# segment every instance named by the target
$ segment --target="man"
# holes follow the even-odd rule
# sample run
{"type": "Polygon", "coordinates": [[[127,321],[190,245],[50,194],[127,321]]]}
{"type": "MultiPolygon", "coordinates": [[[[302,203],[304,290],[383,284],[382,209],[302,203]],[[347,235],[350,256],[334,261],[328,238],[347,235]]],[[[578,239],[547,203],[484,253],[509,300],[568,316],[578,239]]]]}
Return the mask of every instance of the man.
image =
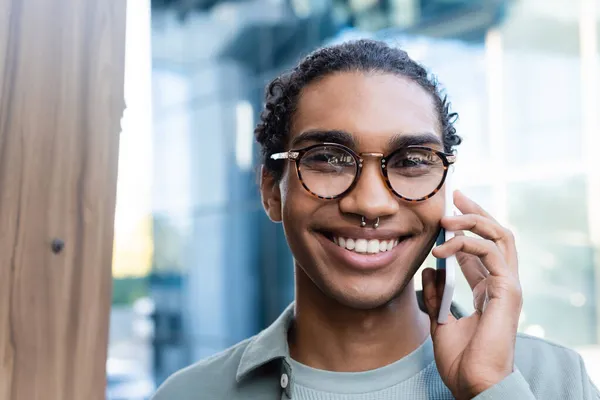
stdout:
{"type": "Polygon", "coordinates": [[[256,336],[174,375],[158,390],[155,399],[292,399],[296,400],[445,399],[600,399],[587,375],[580,356],[568,349],[516,333],[522,300],[516,248],[512,234],[472,200],[457,191],[453,200],[463,215],[443,218],[446,172],[455,159],[452,150],[461,142],[453,126],[455,115],[433,79],[404,52],[379,42],[362,40],[318,50],[303,60],[294,70],[275,79],[267,89],[267,102],[255,134],[263,152],[261,190],[264,208],[273,222],[282,222],[295,262],[296,300],[274,324],[256,336]],[[458,233],[457,237],[432,250],[434,256],[443,259],[455,254],[474,293],[475,314],[437,324],[444,276],[430,268],[422,274],[424,311],[420,309],[413,283],[414,275],[431,251],[441,227],[458,233]],[[462,230],[476,235],[463,236],[462,230]]]}

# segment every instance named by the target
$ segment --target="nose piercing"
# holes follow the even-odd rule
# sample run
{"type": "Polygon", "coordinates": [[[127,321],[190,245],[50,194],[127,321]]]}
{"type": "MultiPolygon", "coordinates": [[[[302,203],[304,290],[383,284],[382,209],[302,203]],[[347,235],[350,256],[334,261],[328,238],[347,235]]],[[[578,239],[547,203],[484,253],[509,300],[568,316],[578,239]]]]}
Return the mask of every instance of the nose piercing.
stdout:
{"type": "MultiPolygon", "coordinates": [[[[361,222],[360,226],[364,228],[366,225],[366,221],[364,216],[361,216],[361,222]]],[[[380,218],[378,216],[377,218],[374,224],[373,223],[373,228],[376,229],[379,227],[379,222],[380,218]]]]}

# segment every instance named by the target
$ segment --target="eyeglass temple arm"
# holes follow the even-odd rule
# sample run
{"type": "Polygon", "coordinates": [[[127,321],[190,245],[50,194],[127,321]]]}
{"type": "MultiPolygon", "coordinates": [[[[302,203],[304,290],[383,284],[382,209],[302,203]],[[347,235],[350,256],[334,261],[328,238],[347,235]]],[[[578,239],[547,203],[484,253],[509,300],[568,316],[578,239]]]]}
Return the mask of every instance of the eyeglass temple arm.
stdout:
{"type": "Polygon", "coordinates": [[[296,152],[290,151],[288,152],[276,153],[271,155],[270,158],[273,160],[280,160],[284,159],[295,160],[299,157],[299,152],[296,152]]]}

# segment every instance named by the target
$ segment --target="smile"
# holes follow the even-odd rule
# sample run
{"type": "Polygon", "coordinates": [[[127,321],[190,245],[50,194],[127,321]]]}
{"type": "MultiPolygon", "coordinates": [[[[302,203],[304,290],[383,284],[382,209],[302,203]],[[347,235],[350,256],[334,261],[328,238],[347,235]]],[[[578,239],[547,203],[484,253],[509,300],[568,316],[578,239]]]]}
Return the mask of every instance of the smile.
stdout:
{"type": "Polygon", "coordinates": [[[413,232],[402,232],[386,230],[373,230],[344,228],[319,231],[316,237],[326,251],[327,256],[331,258],[337,265],[347,267],[351,269],[365,271],[372,271],[381,269],[391,265],[409,249],[415,235],[413,232]]]}
{"type": "Polygon", "coordinates": [[[337,236],[333,236],[332,241],[341,248],[361,254],[376,254],[383,252],[392,251],[399,243],[402,239],[393,239],[387,240],[356,238],[345,238],[337,236]]]}

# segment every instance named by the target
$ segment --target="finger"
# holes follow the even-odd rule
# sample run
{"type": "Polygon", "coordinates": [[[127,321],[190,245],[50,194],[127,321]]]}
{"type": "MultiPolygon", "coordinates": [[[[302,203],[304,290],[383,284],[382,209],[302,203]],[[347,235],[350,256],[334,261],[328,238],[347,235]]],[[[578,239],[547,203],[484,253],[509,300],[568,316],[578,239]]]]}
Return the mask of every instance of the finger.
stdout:
{"type": "Polygon", "coordinates": [[[468,214],[460,216],[442,218],[441,223],[442,227],[450,231],[457,231],[464,230],[472,232],[481,237],[495,242],[499,247],[511,269],[516,269],[518,264],[517,254],[514,237],[512,232],[502,226],[495,221],[483,216],[476,214],[468,214]]]}
{"type": "MultiPolygon", "coordinates": [[[[472,261],[478,261],[475,265],[477,269],[483,276],[487,276],[490,274],[486,268],[483,265],[478,257],[471,254],[460,251],[454,255],[456,255],[456,259],[460,265],[469,263],[472,261]]],[[[465,236],[464,231],[458,231],[454,232],[454,236],[465,236]]]]}
{"type": "MultiPolygon", "coordinates": [[[[438,300],[437,307],[434,314],[434,319],[436,323],[435,327],[437,327],[437,321],[440,315],[441,311],[441,306],[444,292],[445,288],[446,278],[446,270],[443,269],[435,271],[435,284],[436,296],[438,300]]],[[[451,322],[456,320],[450,311],[448,314],[447,323],[451,322]]]]}
{"type": "Polygon", "coordinates": [[[486,283],[482,283],[472,288],[473,296],[473,307],[476,312],[481,315],[484,311],[487,299],[486,283]]]}
{"type": "Polygon", "coordinates": [[[437,315],[439,312],[441,301],[441,297],[438,297],[438,293],[436,289],[436,273],[437,271],[431,268],[425,268],[422,272],[423,300],[431,322],[431,332],[433,333],[437,327],[437,315]]]}
{"type": "MultiPolygon", "coordinates": [[[[480,259],[476,256],[460,251],[455,254],[458,263],[461,268],[462,272],[470,286],[472,290],[476,287],[479,282],[489,276],[489,272],[487,270],[483,265],[480,259]]],[[[456,231],[455,234],[457,236],[464,236],[464,233],[461,231],[456,231]]]]}
{"type": "Polygon", "coordinates": [[[438,258],[447,258],[450,256],[455,255],[459,252],[463,252],[477,257],[481,260],[482,264],[490,274],[498,276],[510,276],[512,273],[499,249],[494,242],[488,240],[463,236],[456,236],[447,242],[433,249],[432,254],[438,258]]]}
{"type": "Polygon", "coordinates": [[[440,270],[436,270],[436,278],[435,285],[437,298],[439,299],[439,304],[436,311],[435,315],[436,321],[439,317],[441,312],[441,306],[445,287],[446,279],[446,272],[445,268],[440,270]]]}
{"type": "Polygon", "coordinates": [[[439,314],[439,310],[441,307],[441,301],[442,299],[445,286],[446,271],[442,269],[443,270],[436,270],[435,281],[436,296],[439,300],[438,309],[436,313],[436,318],[437,318],[439,314]]]}
{"type": "Polygon", "coordinates": [[[479,258],[475,256],[462,252],[458,252],[456,255],[458,262],[462,272],[466,279],[472,291],[483,279],[484,281],[489,275],[489,273],[479,258]]]}
{"type": "Polygon", "coordinates": [[[441,226],[445,229],[452,232],[459,231],[470,231],[483,238],[491,240],[496,242],[509,239],[506,235],[506,230],[498,223],[488,218],[478,214],[471,213],[458,216],[446,216],[441,219],[441,226]]]}
{"type": "Polygon", "coordinates": [[[473,200],[466,196],[465,194],[458,190],[456,190],[453,197],[455,206],[460,210],[462,214],[475,214],[483,216],[488,218],[494,221],[496,221],[493,217],[478,204],[473,200]]]}
{"type": "Polygon", "coordinates": [[[511,353],[514,349],[514,342],[518,327],[518,322],[522,304],[522,295],[518,281],[501,278],[491,278],[486,290],[489,300],[483,309],[480,321],[480,325],[477,333],[473,340],[484,348],[491,348],[505,352],[511,353]]]}

